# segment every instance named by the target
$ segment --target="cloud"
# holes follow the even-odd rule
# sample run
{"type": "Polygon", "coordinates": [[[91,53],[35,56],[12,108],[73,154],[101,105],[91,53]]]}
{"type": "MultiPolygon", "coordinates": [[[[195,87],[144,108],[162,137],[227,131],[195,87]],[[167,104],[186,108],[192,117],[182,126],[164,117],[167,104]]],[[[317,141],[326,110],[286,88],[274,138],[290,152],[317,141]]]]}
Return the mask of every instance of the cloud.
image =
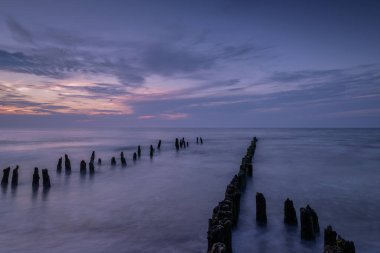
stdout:
{"type": "Polygon", "coordinates": [[[165,45],[159,44],[151,44],[144,52],[142,58],[142,65],[147,71],[152,73],[157,74],[168,76],[176,74],[186,73],[190,73],[195,72],[199,70],[206,70],[211,68],[215,63],[215,58],[183,48],[170,47],[165,45]]]}
{"type": "Polygon", "coordinates": [[[144,115],[138,116],[138,119],[143,120],[157,119],[170,120],[174,120],[185,119],[189,117],[189,115],[185,113],[161,113],[163,114],[153,115],[144,115]]]}
{"type": "MultiPolygon", "coordinates": [[[[206,40],[209,31],[204,31],[199,33],[201,40],[194,44],[193,39],[186,27],[175,25],[176,29],[175,34],[182,34],[179,39],[167,38],[144,40],[119,39],[98,37],[87,34],[78,34],[67,30],[50,27],[44,27],[31,31],[11,17],[7,22],[12,34],[27,44],[33,44],[28,47],[13,48],[12,51],[0,49],[0,69],[20,73],[25,73],[59,79],[64,79],[79,73],[104,74],[115,76],[121,84],[132,87],[143,86],[148,76],[156,75],[169,77],[178,75],[182,75],[189,79],[199,79],[202,73],[222,68],[226,65],[231,65],[231,61],[253,59],[267,49],[252,43],[246,43],[230,45],[226,43],[212,43],[206,40]]],[[[202,76],[203,80],[207,75],[202,76]]]]}
{"type": "Polygon", "coordinates": [[[312,104],[316,105],[321,104],[333,104],[339,101],[349,101],[355,99],[367,99],[375,94],[380,94],[380,65],[372,64],[374,65],[364,65],[348,68],[320,70],[309,70],[282,72],[275,72],[271,75],[260,82],[259,86],[254,84],[245,91],[254,92],[258,87],[262,87],[266,91],[261,97],[267,100],[282,106],[293,105],[303,106],[312,104]]]}
{"type": "Polygon", "coordinates": [[[226,100],[216,101],[208,101],[206,102],[196,103],[188,105],[188,107],[214,107],[227,106],[236,104],[247,103],[251,101],[248,99],[242,99],[240,100],[234,100],[230,101],[226,100]]]}
{"type": "Polygon", "coordinates": [[[153,115],[142,115],[137,117],[139,118],[137,119],[145,120],[157,118],[157,116],[153,115]]]}
{"type": "Polygon", "coordinates": [[[31,33],[23,26],[15,20],[11,18],[8,18],[6,24],[7,22],[8,27],[11,32],[14,39],[20,42],[34,44],[34,39],[31,33]]]}
{"type": "Polygon", "coordinates": [[[61,79],[67,76],[67,73],[72,72],[81,71],[86,72],[88,69],[77,61],[66,58],[59,58],[62,54],[57,52],[54,58],[53,58],[48,55],[27,55],[21,52],[12,53],[4,50],[0,50],[0,70],[5,70],[20,73],[33,74],[33,75],[50,77],[58,79],[61,79]]]}
{"type": "Polygon", "coordinates": [[[324,116],[335,117],[354,117],[352,116],[359,117],[364,117],[373,116],[380,117],[380,108],[372,108],[370,109],[365,109],[353,110],[341,111],[337,112],[325,113],[324,116]]]}
{"type": "Polygon", "coordinates": [[[158,115],[163,119],[172,120],[184,119],[189,117],[189,115],[185,113],[164,113],[166,114],[162,114],[158,115]]]}

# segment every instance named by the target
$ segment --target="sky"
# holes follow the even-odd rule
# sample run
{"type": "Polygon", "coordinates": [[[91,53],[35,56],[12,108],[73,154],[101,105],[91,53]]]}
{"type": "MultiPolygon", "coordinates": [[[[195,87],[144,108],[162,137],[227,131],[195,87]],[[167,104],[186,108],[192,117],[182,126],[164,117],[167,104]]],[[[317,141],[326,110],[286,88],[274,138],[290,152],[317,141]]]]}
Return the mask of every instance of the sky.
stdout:
{"type": "Polygon", "coordinates": [[[342,1],[270,1],[218,0],[103,1],[89,0],[42,1],[0,0],[0,127],[380,127],[380,1],[342,1]]]}

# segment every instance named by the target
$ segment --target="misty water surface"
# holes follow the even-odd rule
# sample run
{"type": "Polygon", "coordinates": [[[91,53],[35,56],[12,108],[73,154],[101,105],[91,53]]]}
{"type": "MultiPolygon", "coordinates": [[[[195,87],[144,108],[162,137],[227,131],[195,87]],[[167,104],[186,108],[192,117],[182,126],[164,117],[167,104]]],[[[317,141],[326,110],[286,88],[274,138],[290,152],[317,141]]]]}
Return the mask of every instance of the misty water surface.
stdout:
{"type": "Polygon", "coordinates": [[[298,229],[288,229],[283,224],[283,201],[288,197],[293,198],[298,215],[299,207],[309,204],[317,211],[322,229],[331,224],[344,238],[355,241],[357,252],[379,252],[380,246],[380,172],[380,131],[371,129],[175,129],[115,129],[111,130],[1,130],[0,135],[0,167],[20,165],[19,185],[15,191],[9,186],[0,194],[0,252],[49,252],[53,253],[84,252],[98,253],[103,252],[205,252],[207,248],[207,224],[213,208],[223,197],[226,186],[237,171],[242,157],[253,136],[259,137],[254,164],[253,176],[242,199],[240,221],[233,233],[234,252],[322,252],[323,235],[314,243],[301,242],[298,229]],[[32,193],[31,180],[34,167],[48,168],[52,183],[50,191],[44,193],[41,187],[37,193],[32,193]],[[268,225],[264,229],[255,224],[255,191],[263,192],[267,199],[268,225]],[[79,164],[82,159],[89,160],[92,149],[103,161],[103,165],[97,166],[95,176],[80,177],[79,164]],[[55,170],[58,157],[69,153],[73,169],[72,175],[56,174],[55,170]],[[128,164],[126,168],[110,166],[110,157],[118,157],[121,150],[126,154],[128,164]],[[182,136],[190,140],[190,148],[175,152],[174,139],[182,136]],[[161,149],[151,161],[148,155],[149,144],[157,144],[158,138],[163,140],[161,149]],[[143,152],[142,158],[134,164],[131,157],[137,146],[142,144],[143,152]],[[196,145],[195,136],[202,136],[206,142],[202,145],[196,145]]]}

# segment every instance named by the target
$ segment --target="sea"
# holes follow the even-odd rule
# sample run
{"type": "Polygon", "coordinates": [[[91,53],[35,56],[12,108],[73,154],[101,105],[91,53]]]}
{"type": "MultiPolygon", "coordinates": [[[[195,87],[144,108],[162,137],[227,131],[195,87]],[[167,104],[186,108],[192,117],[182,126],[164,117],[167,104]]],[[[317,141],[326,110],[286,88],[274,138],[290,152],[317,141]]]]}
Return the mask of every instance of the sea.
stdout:
{"type": "Polygon", "coordinates": [[[330,224],[344,239],[354,241],[357,252],[379,253],[380,246],[380,129],[259,129],[195,128],[117,128],[109,129],[0,129],[0,169],[19,166],[19,182],[17,188],[2,187],[0,195],[0,253],[106,253],[152,253],[206,253],[208,220],[211,216],[213,208],[223,199],[226,186],[238,171],[241,160],[254,135],[258,138],[256,151],[253,161],[253,174],[241,199],[240,219],[233,231],[233,253],[303,252],[308,253],[323,253],[323,230],[330,224]],[[284,201],[287,197],[293,200],[299,219],[299,209],[309,204],[318,214],[321,233],[315,241],[301,241],[300,236],[300,227],[286,227],[283,222],[284,201]],[[49,171],[52,187],[48,190],[32,190],[32,175],[35,167],[49,171]],[[268,222],[266,226],[259,226],[255,220],[255,192],[262,192],[266,198],[268,222]],[[96,160],[101,157],[102,165],[95,165],[95,175],[81,175],[79,171],[81,159],[89,162],[92,150],[96,152],[96,160]],[[72,174],[56,173],[57,160],[66,154],[71,158],[72,174]],[[189,142],[189,147],[176,152],[174,140],[183,137],[189,142]],[[139,144],[142,149],[142,157],[134,163],[132,157],[139,144]],[[127,167],[120,166],[120,152],[124,152],[127,162],[127,167]],[[150,159],[149,145],[156,147],[155,155],[150,159]],[[116,156],[117,166],[111,166],[111,156],[116,156]],[[203,144],[196,144],[196,137],[202,137],[203,144]],[[156,149],[158,140],[162,140],[161,150],[156,149]]]}

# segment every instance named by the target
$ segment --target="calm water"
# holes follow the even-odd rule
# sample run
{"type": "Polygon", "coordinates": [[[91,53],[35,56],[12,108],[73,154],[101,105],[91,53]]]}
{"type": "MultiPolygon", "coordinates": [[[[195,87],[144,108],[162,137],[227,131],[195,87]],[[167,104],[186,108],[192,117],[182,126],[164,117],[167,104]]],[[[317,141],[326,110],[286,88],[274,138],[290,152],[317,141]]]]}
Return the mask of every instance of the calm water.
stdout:
{"type": "Polygon", "coordinates": [[[353,130],[345,129],[326,130],[310,129],[150,129],[119,129],[110,131],[86,130],[0,130],[0,167],[20,165],[18,189],[13,191],[10,186],[0,194],[0,252],[47,252],[52,253],[97,252],[205,252],[207,247],[206,230],[212,208],[223,198],[226,185],[237,171],[242,156],[252,137],[257,136],[259,140],[255,158],[253,177],[242,200],[240,222],[233,234],[234,252],[322,252],[323,237],[312,243],[302,243],[299,238],[299,230],[288,230],[282,223],[283,201],[288,197],[293,199],[298,213],[299,207],[309,204],[317,211],[322,229],[329,223],[344,237],[355,241],[357,252],[380,252],[380,130],[360,129],[353,130]],[[50,191],[44,194],[40,188],[36,194],[32,194],[31,183],[32,171],[35,166],[49,169],[52,185],[50,191]],[[263,192],[267,199],[268,223],[267,228],[260,228],[255,223],[255,191],[263,192]],[[89,160],[92,149],[103,159],[103,166],[96,166],[96,174],[92,177],[79,177],[79,164],[82,159],[89,160]],[[57,158],[65,153],[69,154],[74,172],[69,176],[55,174],[57,158]],[[119,155],[120,151],[124,151],[129,165],[125,168],[110,166],[110,157],[119,155]],[[181,136],[190,139],[190,148],[178,152],[174,151],[173,138],[181,136]],[[163,140],[161,150],[151,161],[147,155],[149,144],[157,144],[158,138],[163,140]],[[131,158],[138,144],[143,146],[143,157],[134,165],[131,158]],[[204,136],[204,145],[195,145],[195,136],[204,136]]]}

